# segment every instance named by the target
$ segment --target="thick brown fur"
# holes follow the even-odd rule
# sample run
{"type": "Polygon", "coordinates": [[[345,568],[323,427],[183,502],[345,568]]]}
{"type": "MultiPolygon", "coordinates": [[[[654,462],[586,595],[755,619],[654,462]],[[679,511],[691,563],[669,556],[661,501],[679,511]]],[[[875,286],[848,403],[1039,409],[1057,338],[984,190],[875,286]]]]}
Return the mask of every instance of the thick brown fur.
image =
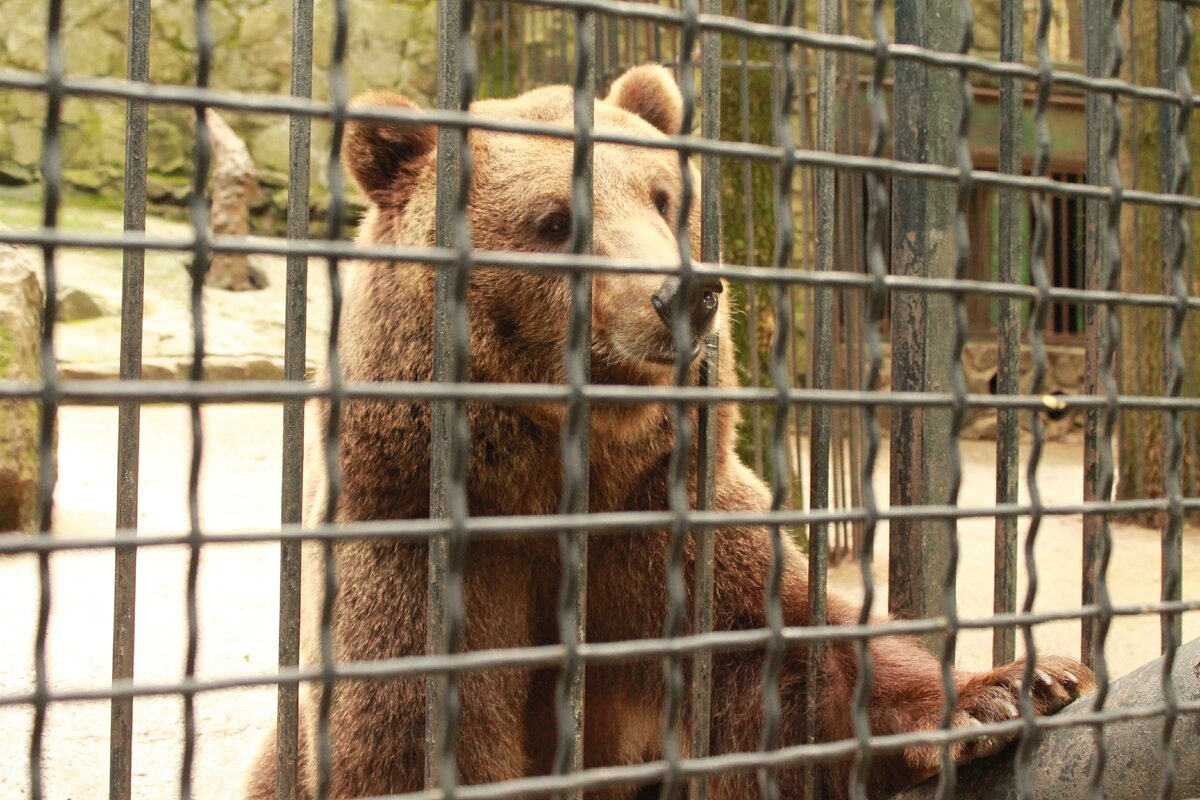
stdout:
{"type": "MultiPolygon", "coordinates": [[[[469,287],[472,381],[565,383],[563,344],[570,304],[565,275],[476,266],[469,287]]],[[[482,250],[549,251],[566,249],[563,239],[545,236],[546,220],[570,208],[571,141],[475,131],[470,136],[475,168],[470,210],[473,246],[482,250]]],[[[339,440],[342,484],[336,522],[423,518],[429,515],[430,408],[426,402],[351,400],[343,407],[339,440]]],[[[376,539],[341,543],[335,549],[340,590],[334,606],[333,649],[339,663],[394,658],[425,653],[426,547],[376,539]]],[[[416,791],[423,782],[424,679],[336,683],[328,717],[332,749],[331,798],[347,798],[416,791]]],[[[426,265],[363,262],[348,277],[340,363],[347,382],[431,380],[434,272],[426,265]]],[[[552,514],[560,505],[562,404],[467,404],[472,443],[466,479],[472,516],[552,514]]],[[[475,784],[548,773],[554,751],[555,670],[470,672],[461,678],[462,713],[456,760],[462,783],[475,784]]],[[[543,537],[472,543],[465,556],[465,651],[556,643],[559,557],[556,541],[543,537]]],[[[602,144],[595,147],[594,250],[598,255],[678,265],[675,231],[682,181],[674,151],[602,144]]],[[[432,128],[354,124],[348,129],[343,162],[373,202],[358,235],[362,244],[431,245],[434,237],[435,157],[432,128]]],[[[589,509],[595,512],[665,510],[673,427],[667,406],[592,406],[589,509]]],[[[667,531],[592,536],[589,546],[587,639],[593,643],[661,636],[665,619],[667,531]]],[[[649,303],[663,276],[596,274],[591,358],[593,383],[663,386],[671,382],[671,335],[649,303]]],[[[590,665],[586,675],[586,766],[638,764],[661,757],[662,664],[590,665]]],[[[943,693],[939,663],[911,640],[874,639],[870,724],[876,734],[935,729],[941,724],[943,693]]],[[[764,527],[730,526],[715,532],[715,623],[719,630],[762,628],[772,545],[764,527]]],[[[759,748],[762,722],[762,652],[741,651],[714,656],[712,751],[727,754],[759,748]]],[[[667,71],[645,66],[624,75],[594,113],[597,129],[653,137],[678,130],[681,98],[667,71]]],[[[768,509],[768,489],[734,452],[737,409],[725,403],[719,410],[715,507],[726,512],[768,509]]],[[[833,642],[822,657],[817,728],[822,741],[852,738],[850,711],[858,667],[853,644],[833,642]]],[[[1020,663],[982,674],[956,674],[958,728],[1015,716],[1020,663]]],[[[572,126],[572,93],[564,86],[472,106],[478,115],[572,126]]],[[[937,749],[915,748],[873,759],[867,794],[882,797],[939,769],[937,749]]],[[[1054,712],[1089,685],[1091,673],[1069,658],[1042,658],[1033,694],[1038,713],[1054,712]]],[[[799,646],[786,650],[780,682],[783,745],[802,742],[802,701],[809,651],[799,646]]],[[[805,558],[785,536],[782,604],[788,626],[809,621],[805,558]]],[[[305,662],[318,663],[322,571],[312,545],[305,553],[305,662]]],[[[313,792],[318,689],[305,697],[301,773],[304,792],[313,792]]],[[[269,739],[250,776],[249,799],[274,798],[274,743],[269,739]]],[[[323,452],[314,446],[306,463],[310,524],[325,506],[323,452]]],[[[719,800],[757,797],[756,776],[751,772],[714,777],[710,795],[719,800]]],[[[717,316],[722,348],[720,385],[736,386],[726,300],[717,316]]],[[[849,763],[821,766],[822,798],[846,797],[849,763]]],[[[1004,744],[986,739],[956,746],[953,756],[963,762],[1004,744]]],[[[778,772],[782,798],[801,797],[802,769],[778,772]]],[[[858,609],[831,596],[828,614],[832,624],[854,623],[858,609]]],[[[394,95],[371,94],[363,102],[372,105],[410,106],[394,95]]],[[[328,408],[314,403],[308,416],[323,432],[328,408]]],[[[694,252],[700,228],[696,203],[689,221],[694,252]]],[[[588,795],[632,799],[636,788],[588,795]]]]}

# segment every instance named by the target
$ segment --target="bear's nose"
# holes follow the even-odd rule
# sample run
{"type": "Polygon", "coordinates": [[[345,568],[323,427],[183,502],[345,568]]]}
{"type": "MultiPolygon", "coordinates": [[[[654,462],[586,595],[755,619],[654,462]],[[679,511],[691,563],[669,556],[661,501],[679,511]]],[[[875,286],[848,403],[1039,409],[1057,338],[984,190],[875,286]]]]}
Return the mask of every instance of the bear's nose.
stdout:
{"type": "MultiPolygon", "coordinates": [[[[712,277],[691,280],[688,296],[684,298],[683,307],[688,310],[691,320],[693,334],[698,336],[706,332],[717,311],[718,305],[717,295],[724,291],[720,279],[712,277]]],[[[651,297],[651,302],[658,315],[665,325],[670,328],[677,295],[680,291],[681,285],[677,277],[672,276],[665,279],[657,290],[651,297]]]]}

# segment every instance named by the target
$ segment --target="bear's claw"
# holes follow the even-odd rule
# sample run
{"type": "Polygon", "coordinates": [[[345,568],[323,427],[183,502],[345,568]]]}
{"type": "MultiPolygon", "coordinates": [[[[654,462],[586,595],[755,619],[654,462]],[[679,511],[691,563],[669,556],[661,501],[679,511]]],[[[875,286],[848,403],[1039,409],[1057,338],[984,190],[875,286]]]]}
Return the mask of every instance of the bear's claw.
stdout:
{"type": "MultiPolygon", "coordinates": [[[[1023,659],[971,679],[960,689],[959,712],[979,724],[995,723],[1019,717],[1024,674],[1026,667],[1023,659]]],[[[1094,678],[1090,670],[1076,660],[1058,656],[1046,656],[1038,659],[1034,670],[1030,697],[1035,715],[1046,715],[1055,713],[1094,687],[1094,678]]],[[[952,750],[956,762],[961,764],[994,753],[1016,738],[1016,734],[958,742],[952,750]]]]}
{"type": "MultiPolygon", "coordinates": [[[[953,729],[973,728],[1003,722],[1020,717],[1020,704],[1026,663],[1021,660],[989,672],[973,676],[963,683],[958,689],[958,706],[950,724],[953,729]]],[[[1031,698],[1035,715],[1053,714],[1094,687],[1094,679],[1090,670],[1073,659],[1056,656],[1046,656],[1038,659],[1033,675],[1031,698]]],[[[957,741],[950,746],[950,757],[959,765],[995,754],[1017,738],[1018,732],[1007,734],[989,734],[957,741]]],[[[904,753],[913,766],[935,772],[941,768],[941,749],[934,746],[912,747],[904,753]]]]}

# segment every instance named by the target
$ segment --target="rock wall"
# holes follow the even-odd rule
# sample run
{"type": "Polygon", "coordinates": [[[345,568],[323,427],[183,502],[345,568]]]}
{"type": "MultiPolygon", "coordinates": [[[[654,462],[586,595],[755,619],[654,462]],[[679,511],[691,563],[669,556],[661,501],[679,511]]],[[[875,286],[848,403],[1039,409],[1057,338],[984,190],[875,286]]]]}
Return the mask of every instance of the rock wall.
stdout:
{"type": "MultiPolygon", "coordinates": [[[[346,82],[351,94],[374,88],[394,89],[428,105],[437,93],[436,0],[354,0],[351,11],[346,82]]],[[[214,47],[210,86],[218,89],[285,95],[289,93],[291,70],[291,0],[210,0],[214,47]]],[[[67,189],[119,206],[123,185],[125,107],[122,101],[73,96],[64,103],[62,141],[67,189]]],[[[73,0],[66,4],[62,43],[69,76],[124,78],[126,72],[128,4],[94,0],[73,0]]],[[[149,108],[148,195],[158,212],[185,204],[192,181],[193,111],[188,108],[154,105],[149,108]]],[[[257,232],[277,232],[285,216],[288,161],[288,118],[279,114],[222,113],[248,145],[259,172],[262,189],[254,206],[257,232]]],[[[22,185],[38,182],[46,100],[36,93],[0,92],[0,185],[22,185]]],[[[151,83],[189,85],[196,80],[195,23],[190,2],[152,4],[149,60],[151,83]]],[[[0,0],[0,68],[43,71],[46,63],[46,5],[44,0],[0,0]]],[[[317,0],[314,12],[313,98],[328,100],[332,31],[332,2],[317,0]]],[[[314,119],[312,142],[312,198],[317,209],[325,206],[329,124],[314,119]]]]}
{"type": "MultiPolygon", "coordinates": [[[[1048,345],[1046,349],[1047,366],[1042,395],[1082,395],[1084,386],[1084,352],[1082,346],[1048,345]]],[[[994,390],[993,380],[997,373],[997,351],[994,342],[973,341],[964,346],[963,361],[968,394],[991,394],[994,390]]],[[[1044,436],[1054,440],[1066,439],[1083,430],[1084,415],[1080,409],[1058,411],[1052,409],[1041,415],[1044,436]]],[[[996,434],[996,409],[971,408],[963,424],[962,437],[970,439],[994,439],[996,434]]],[[[1020,392],[1030,392],[1033,361],[1031,349],[1023,345],[1020,358],[1020,392]]],[[[881,390],[890,389],[891,371],[890,344],[883,345],[883,363],[881,377],[881,390]]],[[[1024,410],[1019,415],[1022,430],[1028,432],[1030,428],[1030,414],[1024,410]]],[[[887,408],[881,408],[879,418],[886,434],[888,424],[887,408]]]]}

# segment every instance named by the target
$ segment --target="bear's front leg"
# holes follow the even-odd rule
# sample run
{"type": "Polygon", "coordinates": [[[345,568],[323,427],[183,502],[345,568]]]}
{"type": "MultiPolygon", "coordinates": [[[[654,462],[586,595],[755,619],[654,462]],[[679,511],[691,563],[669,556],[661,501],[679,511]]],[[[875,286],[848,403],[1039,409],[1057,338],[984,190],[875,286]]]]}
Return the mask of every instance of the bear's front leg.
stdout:
{"type": "MultiPolygon", "coordinates": [[[[951,722],[955,729],[1005,721],[1019,716],[1019,701],[1026,663],[1023,659],[984,673],[956,675],[957,706],[951,722]]],[[[1089,669],[1074,659],[1058,656],[1042,656],[1037,659],[1030,693],[1035,713],[1039,715],[1053,714],[1094,687],[1094,676],[1089,669]]],[[[986,737],[958,742],[951,749],[951,756],[960,764],[992,755],[1017,737],[986,737]]],[[[932,755],[931,769],[936,771],[940,765],[940,755],[935,748],[916,748],[907,756],[915,762],[932,755]]]]}
{"type": "MultiPolygon", "coordinates": [[[[941,729],[946,701],[940,662],[916,642],[907,637],[885,637],[870,641],[873,680],[868,704],[872,735],[882,735],[941,729]]],[[[1019,661],[982,673],[953,672],[956,700],[949,727],[963,729],[1002,722],[1018,717],[1025,663],[1019,661]]],[[[1074,659],[1058,656],[1040,656],[1036,662],[1031,689],[1034,712],[1040,715],[1052,714],[1094,687],[1094,677],[1089,669],[1074,659]]],[[[828,665],[824,673],[830,681],[821,712],[829,739],[852,738],[853,685],[858,669],[856,647],[839,643],[827,651],[828,665]]],[[[882,755],[873,760],[867,795],[882,798],[937,773],[942,767],[942,750],[935,745],[910,746],[898,755],[882,755]]],[[[1017,737],[984,736],[957,741],[950,748],[950,756],[958,765],[996,753],[1017,737]]],[[[854,622],[844,603],[832,603],[830,621],[840,625],[854,622]]],[[[847,780],[850,770],[842,768],[841,780],[847,780]]],[[[832,796],[843,796],[835,789],[832,796]]]]}

